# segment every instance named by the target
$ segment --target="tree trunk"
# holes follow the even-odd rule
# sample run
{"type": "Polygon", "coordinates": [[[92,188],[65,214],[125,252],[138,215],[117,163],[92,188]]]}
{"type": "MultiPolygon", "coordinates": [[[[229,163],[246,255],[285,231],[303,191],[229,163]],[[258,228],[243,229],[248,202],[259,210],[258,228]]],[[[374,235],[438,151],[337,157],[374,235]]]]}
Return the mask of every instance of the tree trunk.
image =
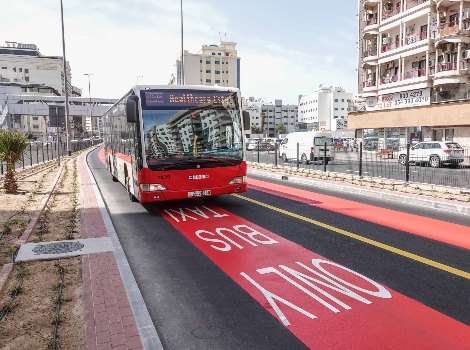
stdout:
{"type": "Polygon", "coordinates": [[[13,194],[17,193],[18,186],[15,177],[15,165],[10,162],[7,162],[7,167],[5,176],[4,189],[5,189],[7,193],[11,193],[13,194]]]}

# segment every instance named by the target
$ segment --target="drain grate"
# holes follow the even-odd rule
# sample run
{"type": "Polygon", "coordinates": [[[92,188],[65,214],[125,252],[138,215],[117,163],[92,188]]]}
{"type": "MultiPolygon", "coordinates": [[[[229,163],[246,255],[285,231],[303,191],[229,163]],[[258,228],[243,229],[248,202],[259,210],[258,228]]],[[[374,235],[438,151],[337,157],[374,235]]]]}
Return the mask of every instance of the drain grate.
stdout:
{"type": "Polygon", "coordinates": [[[77,242],[54,242],[56,243],[42,244],[38,245],[32,250],[35,255],[46,254],[61,254],[73,252],[81,250],[84,246],[84,244],[77,242]]]}

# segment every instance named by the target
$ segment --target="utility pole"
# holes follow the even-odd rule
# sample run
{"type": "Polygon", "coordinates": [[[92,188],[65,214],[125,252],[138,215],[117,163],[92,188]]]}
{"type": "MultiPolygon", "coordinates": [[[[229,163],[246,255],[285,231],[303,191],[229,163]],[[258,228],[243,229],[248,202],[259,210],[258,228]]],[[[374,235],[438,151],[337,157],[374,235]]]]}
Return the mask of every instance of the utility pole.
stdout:
{"type": "Polygon", "coordinates": [[[70,142],[69,123],[69,112],[68,89],[68,84],[67,67],[65,49],[65,38],[64,31],[63,8],[63,2],[64,1],[60,0],[61,10],[61,21],[62,35],[63,57],[63,69],[65,89],[65,116],[66,138],[66,142],[67,152],[68,156],[71,156],[70,142]]]}
{"type": "Polygon", "coordinates": [[[184,85],[184,53],[183,46],[184,48],[183,41],[183,0],[181,0],[180,5],[181,3],[181,79],[180,84],[183,85],[184,85]]]}
{"type": "Polygon", "coordinates": [[[93,123],[92,112],[91,93],[91,86],[90,77],[94,74],[88,73],[83,74],[86,75],[88,77],[88,81],[89,99],[89,108],[90,112],[89,113],[90,117],[91,135],[91,145],[93,146],[94,143],[93,138],[93,123]]]}

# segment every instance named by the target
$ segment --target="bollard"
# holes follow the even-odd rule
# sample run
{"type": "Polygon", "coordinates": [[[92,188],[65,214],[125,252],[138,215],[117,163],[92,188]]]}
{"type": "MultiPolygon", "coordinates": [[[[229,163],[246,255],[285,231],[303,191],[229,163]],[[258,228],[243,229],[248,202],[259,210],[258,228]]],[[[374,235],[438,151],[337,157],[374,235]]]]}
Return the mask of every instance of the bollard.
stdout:
{"type": "Polygon", "coordinates": [[[29,147],[30,162],[30,166],[34,165],[33,164],[32,155],[32,146],[30,142],[29,147]]]}
{"type": "Polygon", "coordinates": [[[275,151],[274,149],[275,153],[274,152],[275,159],[275,167],[279,166],[278,165],[278,146],[279,146],[277,142],[275,144],[275,151]]]}
{"type": "Polygon", "coordinates": [[[42,151],[42,158],[43,164],[45,162],[44,149],[44,145],[45,144],[41,143],[42,151]]]}
{"type": "Polygon", "coordinates": [[[362,142],[360,142],[359,149],[359,177],[362,178],[362,174],[363,158],[363,153],[362,142]]]}
{"type": "Polygon", "coordinates": [[[260,143],[258,140],[257,145],[257,162],[260,163],[260,143]]]}
{"type": "Polygon", "coordinates": [[[299,155],[300,151],[300,146],[298,142],[297,141],[296,157],[297,157],[296,161],[297,159],[296,165],[297,169],[299,169],[300,161],[299,155]]]}
{"type": "Polygon", "coordinates": [[[49,150],[48,143],[46,143],[46,148],[47,160],[49,161],[50,160],[49,155],[49,150]]]}
{"type": "Polygon", "coordinates": [[[406,168],[405,181],[408,182],[409,182],[410,172],[409,161],[410,147],[410,143],[407,143],[406,161],[406,168]]]}
{"type": "Polygon", "coordinates": [[[325,141],[324,145],[324,149],[323,152],[324,150],[323,165],[323,171],[326,172],[327,170],[326,171],[327,159],[327,144],[325,141]]]}

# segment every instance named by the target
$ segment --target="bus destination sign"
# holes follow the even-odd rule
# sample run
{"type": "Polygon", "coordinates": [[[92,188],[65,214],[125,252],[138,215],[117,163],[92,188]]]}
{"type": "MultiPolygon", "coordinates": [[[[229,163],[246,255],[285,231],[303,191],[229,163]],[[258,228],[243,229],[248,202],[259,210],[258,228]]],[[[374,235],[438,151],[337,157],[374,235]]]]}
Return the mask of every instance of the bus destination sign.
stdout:
{"type": "Polygon", "coordinates": [[[189,108],[189,107],[213,104],[229,107],[231,101],[233,101],[232,96],[233,92],[217,91],[190,91],[192,92],[181,90],[150,90],[146,91],[143,91],[144,106],[148,108],[189,108]]]}

